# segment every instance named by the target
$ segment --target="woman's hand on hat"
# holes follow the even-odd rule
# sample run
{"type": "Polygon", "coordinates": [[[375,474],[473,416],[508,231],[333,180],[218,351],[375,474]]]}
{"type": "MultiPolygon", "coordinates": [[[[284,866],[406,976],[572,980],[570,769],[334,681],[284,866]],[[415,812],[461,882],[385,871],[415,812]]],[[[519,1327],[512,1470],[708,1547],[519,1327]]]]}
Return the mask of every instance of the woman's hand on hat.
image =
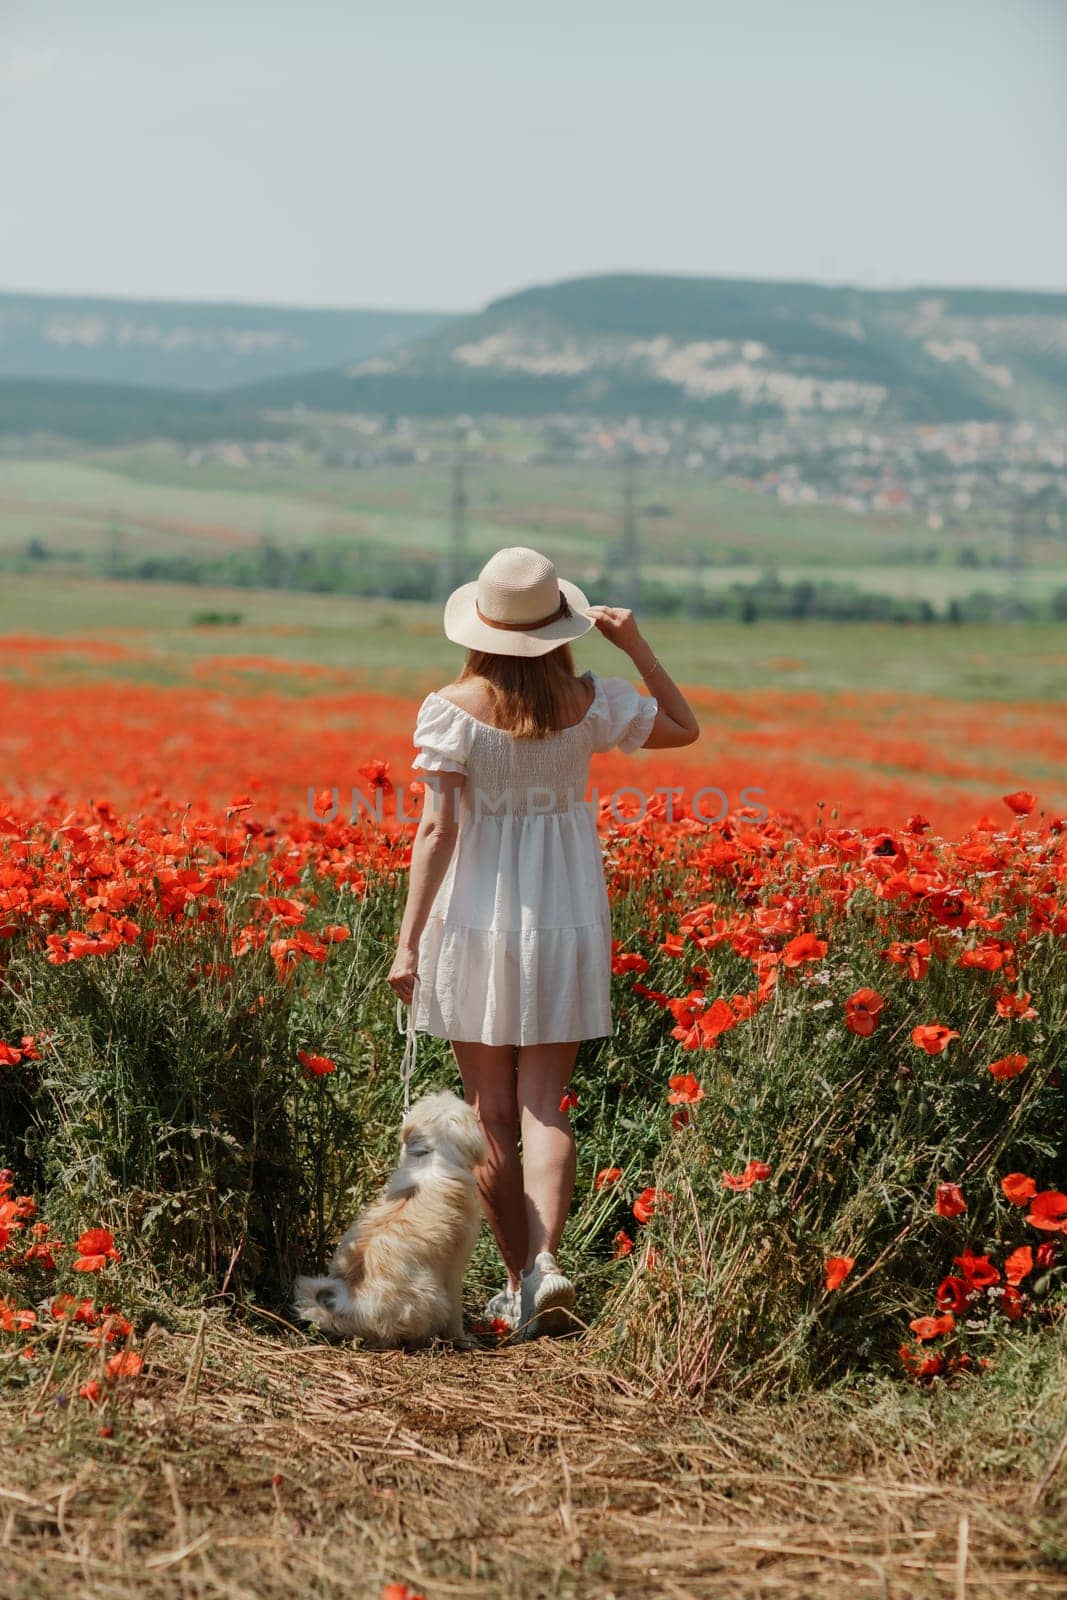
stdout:
{"type": "Polygon", "coordinates": [[[587,608],[587,615],[593,619],[596,627],[608,641],[631,656],[645,642],[640,632],[633,612],[627,608],[595,605],[587,608]]]}
{"type": "Polygon", "coordinates": [[[404,1004],[410,1005],[413,999],[415,979],[417,975],[418,950],[401,944],[397,950],[387,981],[394,992],[404,1004]]]}

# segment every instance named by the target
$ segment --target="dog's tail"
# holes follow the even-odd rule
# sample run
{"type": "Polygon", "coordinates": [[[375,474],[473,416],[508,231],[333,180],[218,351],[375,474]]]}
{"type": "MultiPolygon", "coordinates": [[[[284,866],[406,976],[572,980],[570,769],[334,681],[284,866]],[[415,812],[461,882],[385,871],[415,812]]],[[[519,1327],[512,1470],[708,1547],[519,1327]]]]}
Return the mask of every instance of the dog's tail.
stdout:
{"type": "Polygon", "coordinates": [[[354,1310],[346,1283],[339,1277],[298,1277],[295,1283],[293,1309],[299,1319],[316,1325],[328,1336],[339,1339],[353,1338],[358,1332],[353,1314],[354,1310]]]}

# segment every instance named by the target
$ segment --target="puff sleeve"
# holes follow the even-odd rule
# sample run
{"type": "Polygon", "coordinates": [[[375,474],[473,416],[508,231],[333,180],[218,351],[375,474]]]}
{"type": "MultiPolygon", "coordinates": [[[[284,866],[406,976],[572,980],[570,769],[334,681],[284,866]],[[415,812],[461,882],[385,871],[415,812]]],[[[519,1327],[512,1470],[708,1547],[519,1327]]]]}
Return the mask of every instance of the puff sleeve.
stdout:
{"type": "Polygon", "coordinates": [[[412,766],[430,772],[466,773],[474,723],[460,709],[442,696],[430,694],[422,702],[417,715],[413,739],[417,751],[412,766]]]}
{"type": "Polygon", "coordinates": [[[629,753],[643,745],[650,732],[658,711],[658,703],[655,698],[641,695],[628,680],[618,677],[594,677],[595,698],[588,715],[593,732],[593,750],[599,752],[614,748],[629,753]]]}

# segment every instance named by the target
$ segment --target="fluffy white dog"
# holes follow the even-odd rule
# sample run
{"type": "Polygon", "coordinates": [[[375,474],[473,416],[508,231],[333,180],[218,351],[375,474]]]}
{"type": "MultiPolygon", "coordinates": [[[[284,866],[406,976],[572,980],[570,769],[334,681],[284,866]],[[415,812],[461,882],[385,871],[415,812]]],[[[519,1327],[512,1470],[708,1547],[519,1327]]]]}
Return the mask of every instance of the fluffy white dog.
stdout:
{"type": "Polygon", "coordinates": [[[408,1347],[424,1344],[439,1336],[464,1344],[461,1285],[477,1239],[481,1215],[473,1168],[488,1159],[485,1139],[472,1109],[455,1094],[445,1091],[423,1097],[412,1106],[402,1126],[402,1158],[380,1197],[357,1218],[338,1246],[325,1277],[296,1279],[294,1309],[296,1315],[336,1339],[358,1338],[375,1348],[408,1347]]]}

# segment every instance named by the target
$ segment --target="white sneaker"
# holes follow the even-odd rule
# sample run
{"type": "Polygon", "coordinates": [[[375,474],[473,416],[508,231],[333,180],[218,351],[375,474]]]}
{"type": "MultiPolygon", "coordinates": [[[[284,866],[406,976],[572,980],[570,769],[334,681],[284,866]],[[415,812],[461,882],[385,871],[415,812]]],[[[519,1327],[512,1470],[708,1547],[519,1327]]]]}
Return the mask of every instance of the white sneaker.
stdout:
{"type": "Polygon", "coordinates": [[[490,1324],[497,1321],[504,1321],[513,1332],[520,1320],[520,1291],[506,1286],[503,1290],[490,1298],[486,1305],[484,1315],[486,1322],[490,1324]]]}
{"type": "Polygon", "coordinates": [[[555,1336],[577,1332],[578,1325],[570,1313],[575,1301],[574,1285],[561,1271],[554,1256],[548,1251],[538,1254],[529,1273],[522,1273],[521,1278],[518,1336],[522,1339],[531,1339],[546,1335],[555,1336]]]}

